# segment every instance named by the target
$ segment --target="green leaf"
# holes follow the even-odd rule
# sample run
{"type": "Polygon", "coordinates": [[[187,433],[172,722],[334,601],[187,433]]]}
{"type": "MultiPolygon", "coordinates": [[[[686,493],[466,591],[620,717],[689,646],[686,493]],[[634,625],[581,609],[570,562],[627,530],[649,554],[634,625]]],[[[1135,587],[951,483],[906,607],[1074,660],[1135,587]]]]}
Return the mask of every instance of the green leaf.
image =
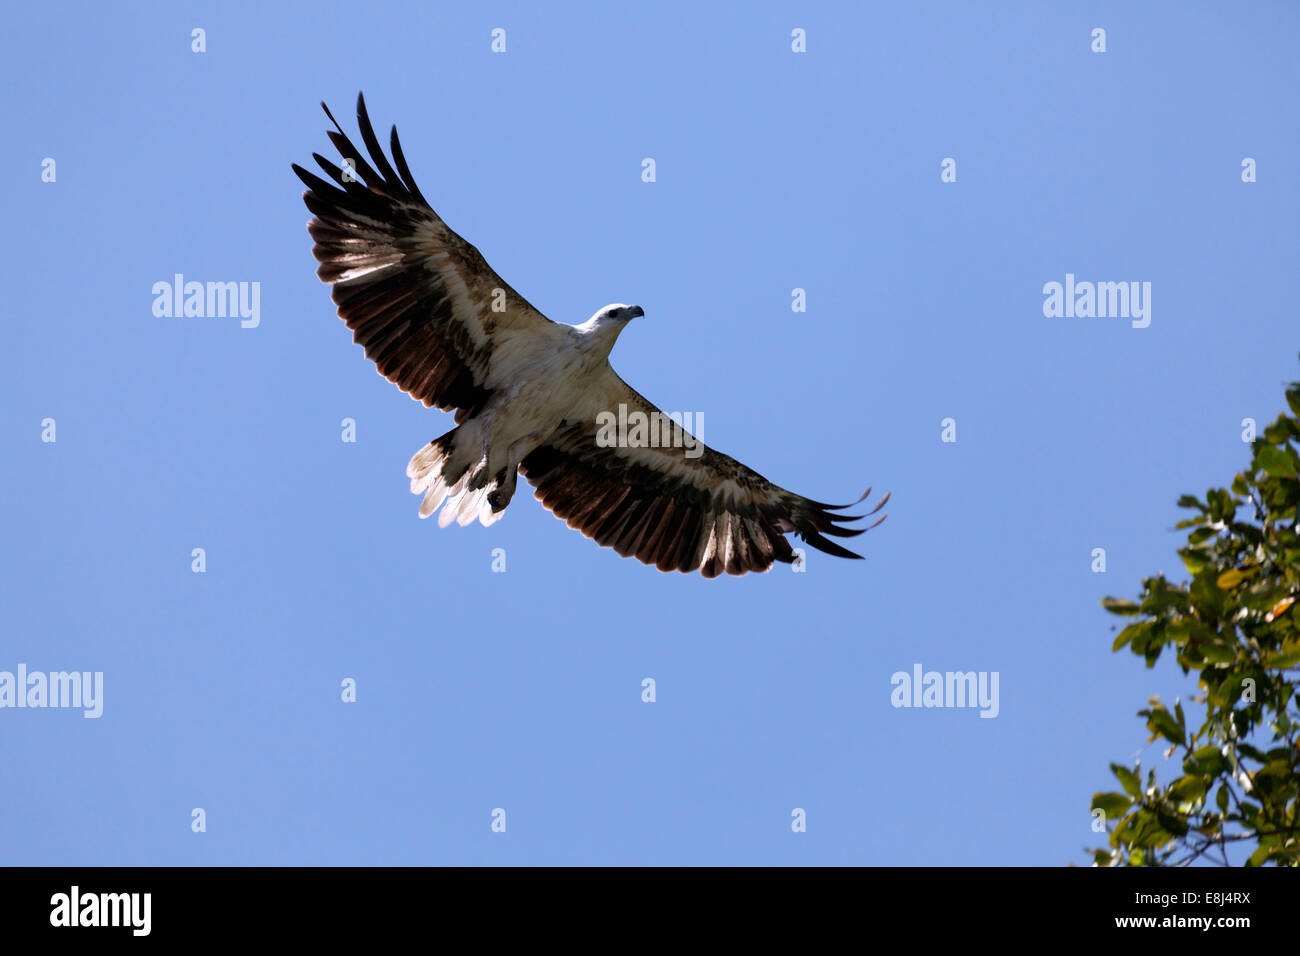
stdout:
{"type": "Polygon", "coordinates": [[[1220,786],[1216,794],[1216,804],[1220,811],[1224,813],[1228,812],[1229,802],[1229,797],[1227,785],[1225,784],[1220,786]]]}
{"type": "Polygon", "coordinates": [[[1223,644],[1216,643],[1198,645],[1199,650],[1207,662],[1214,663],[1229,663],[1235,660],[1237,653],[1236,648],[1230,647],[1223,644]]]}
{"type": "Polygon", "coordinates": [[[1264,444],[1258,451],[1257,458],[1258,464],[1269,474],[1275,477],[1290,478],[1297,478],[1296,464],[1291,454],[1279,447],[1264,444]]]}
{"type": "Polygon", "coordinates": [[[1091,805],[1091,810],[1101,809],[1108,819],[1119,819],[1125,814],[1133,802],[1129,796],[1123,793],[1113,792],[1100,792],[1094,795],[1091,805]]]}
{"type": "Polygon", "coordinates": [[[1139,779],[1135,773],[1122,765],[1111,763],[1110,768],[1114,774],[1121,783],[1125,791],[1134,798],[1139,797],[1141,791],[1139,779]]]}
{"type": "Polygon", "coordinates": [[[1292,434],[1292,427],[1285,415],[1281,415],[1277,420],[1266,427],[1263,434],[1266,441],[1273,445],[1281,445],[1286,443],[1292,434]]]}
{"type": "Polygon", "coordinates": [[[1141,634],[1145,634],[1150,630],[1151,622],[1147,621],[1141,621],[1130,625],[1121,630],[1115,639],[1112,646],[1112,652],[1117,651],[1136,637],[1141,634]]]}
{"type": "Polygon", "coordinates": [[[1217,534],[1217,530],[1213,528],[1203,527],[1192,532],[1188,537],[1188,541],[1189,545],[1194,546],[1198,545],[1217,534]]]}
{"type": "Polygon", "coordinates": [[[1285,392],[1286,399],[1291,410],[1297,417],[1300,417],[1300,387],[1292,387],[1285,392]]]}
{"type": "Polygon", "coordinates": [[[1216,580],[1216,586],[1222,590],[1228,590],[1234,587],[1253,573],[1255,569],[1248,569],[1244,570],[1235,568],[1222,572],[1216,580]]]}
{"type": "Polygon", "coordinates": [[[1176,744],[1183,744],[1185,735],[1184,729],[1163,706],[1150,710],[1147,726],[1154,733],[1176,744]]]}
{"type": "MultiPolygon", "coordinates": [[[[1215,521],[1226,521],[1232,516],[1236,509],[1236,504],[1225,489],[1208,489],[1206,497],[1210,515],[1215,521]]],[[[1257,444],[1262,444],[1257,440],[1257,444]]]]}
{"type": "Polygon", "coordinates": [[[1206,782],[1198,776],[1192,775],[1186,775],[1175,780],[1170,786],[1168,790],[1169,797],[1178,802],[1194,801],[1200,799],[1206,791],[1207,787],[1206,782]]]}
{"type": "Polygon", "coordinates": [[[1185,819],[1180,815],[1173,814],[1157,808],[1156,816],[1162,829],[1174,837],[1185,836],[1189,828],[1185,819]]]}
{"type": "Polygon", "coordinates": [[[1271,669],[1288,669],[1297,666],[1300,662],[1300,650],[1294,650],[1289,652],[1273,654],[1266,656],[1263,661],[1264,666],[1271,669]]]}
{"type": "Polygon", "coordinates": [[[1198,749],[1184,761],[1183,768],[1187,773],[1198,774],[1216,775],[1224,769],[1225,761],[1218,748],[1213,745],[1208,745],[1198,749]]]}
{"type": "Polygon", "coordinates": [[[1117,615],[1130,616],[1134,616],[1140,612],[1140,608],[1138,604],[1130,600],[1120,599],[1112,597],[1104,597],[1101,602],[1101,606],[1106,610],[1117,615]]]}

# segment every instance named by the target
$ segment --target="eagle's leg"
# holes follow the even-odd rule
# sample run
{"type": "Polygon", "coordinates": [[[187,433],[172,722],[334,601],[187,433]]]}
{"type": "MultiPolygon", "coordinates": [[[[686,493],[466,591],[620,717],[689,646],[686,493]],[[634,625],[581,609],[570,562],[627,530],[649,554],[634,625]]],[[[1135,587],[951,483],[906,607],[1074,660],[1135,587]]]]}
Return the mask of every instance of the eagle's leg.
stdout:
{"type": "Polygon", "coordinates": [[[510,502],[516,490],[518,474],[517,466],[513,468],[503,466],[494,477],[494,482],[496,486],[487,497],[488,503],[494,513],[502,511],[510,502]]]}
{"type": "Polygon", "coordinates": [[[506,463],[493,474],[493,483],[497,486],[489,494],[487,500],[494,513],[502,510],[508,505],[516,491],[519,465],[523,458],[547,437],[548,432],[538,431],[524,436],[513,442],[508,449],[506,463]]]}

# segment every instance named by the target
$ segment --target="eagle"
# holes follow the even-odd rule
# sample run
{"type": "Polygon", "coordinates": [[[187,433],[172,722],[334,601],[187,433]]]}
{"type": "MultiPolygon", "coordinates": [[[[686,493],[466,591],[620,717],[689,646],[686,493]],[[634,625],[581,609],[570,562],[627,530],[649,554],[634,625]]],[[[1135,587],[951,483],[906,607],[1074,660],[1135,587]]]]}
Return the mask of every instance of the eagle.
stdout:
{"type": "Polygon", "coordinates": [[[449,227],[421,194],[406,162],[395,126],[390,135],[391,161],[385,156],[359,94],[356,119],[369,159],[354,146],[323,101],[322,107],[335,129],[326,133],[343,158],[342,166],[312,153],[328,180],[294,163],[291,168],[307,187],[302,198],[313,217],[308,224],[319,278],[330,286],[337,311],[378,372],[422,404],[453,412],[456,427],[419,449],[406,467],[412,493],[423,495],[420,517],[439,512],[438,525],[492,524],[504,514],[522,474],[546,509],[598,544],[667,572],[740,575],[801,559],[785,536],[792,533],[818,551],[844,558],[862,558],[826,537],[852,537],[881,524],[884,514],[867,529],[844,526],[880,512],[888,494],[866,515],[842,514],[849,506],[814,501],[778,487],[753,470],[695,439],[678,419],[665,414],[621,379],[608,362],[612,347],[627,324],[645,313],[639,306],[611,303],[577,326],[554,322],[523,298],[490,267],[478,250],[449,227]],[[663,424],[653,442],[635,429],[610,436],[612,416],[638,417],[663,424]]]}

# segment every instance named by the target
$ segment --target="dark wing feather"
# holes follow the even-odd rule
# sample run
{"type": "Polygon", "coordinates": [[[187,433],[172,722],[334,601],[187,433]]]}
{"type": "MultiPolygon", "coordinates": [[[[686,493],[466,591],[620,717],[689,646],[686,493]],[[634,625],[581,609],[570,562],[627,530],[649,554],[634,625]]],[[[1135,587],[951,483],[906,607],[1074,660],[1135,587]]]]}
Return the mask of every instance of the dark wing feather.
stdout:
{"type": "Polygon", "coordinates": [[[350,168],[346,169],[317,154],[312,154],[327,179],[294,165],[293,170],[308,188],[303,200],[315,217],[308,223],[321,280],[333,286],[332,297],[342,317],[379,372],[425,405],[457,411],[456,422],[464,421],[482,407],[507,370],[493,368],[493,357],[502,342],[519,335],[561,336],[564,332],[521,297],[494,272],[476,248],[450,229],[426,202],[413,181],[394,127],[390,143],[397,170],[385,156],[368,117],[363,96],[358,96],[357,119],[369,162],[347,137],[326,106],[325,111],[338,130],[327,133],[350,168]]]}
{"type": "MultiPolygon", "coordinates": [[[[558,517],[601,545],[666,571],[701,572],[707,577],[767,570],[776,562],[792,563],[796,556],[785,535],[791,532],[819,551],[844,558],[861,558],[825,536],[851,537],[870,529],[842,527],[844,523],[864,517],[836,513],[847,507],[816,502],[780,488],[734,459],[699,444],[699,457],[688,457],[685,439],[679,447],[602,447],[597,443],[598,413],[617,410],[620,403],[645,414],[662,413],[607,368],[580,420],[565,425],[523,460],[520,471],[535,488],[535,496],[558,517]]],[[[870,513],[875,514],[889,500],[886,494],[870,513]]]]}

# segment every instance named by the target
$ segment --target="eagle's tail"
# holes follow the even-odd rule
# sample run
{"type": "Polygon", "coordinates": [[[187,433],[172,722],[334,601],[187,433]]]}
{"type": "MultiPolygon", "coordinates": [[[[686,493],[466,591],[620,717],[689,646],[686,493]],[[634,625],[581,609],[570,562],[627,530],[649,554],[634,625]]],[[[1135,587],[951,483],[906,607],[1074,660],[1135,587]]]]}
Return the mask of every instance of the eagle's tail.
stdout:
{"type": "Polygon", "coordinates": [[[487,475],[487,460],[478,437],[478,425],[472,420],[429,443],[413,456],[407,467],[412,493],[425,495],[418,514],[422,519],[441,509],[438,519],[438,526],[446,528],[453,520],[465,527],[476,518],[485,526],[491,525],[503,515],[504,507],[494,511],[492,495],[500,483],[499,478],[487,475]]]}

